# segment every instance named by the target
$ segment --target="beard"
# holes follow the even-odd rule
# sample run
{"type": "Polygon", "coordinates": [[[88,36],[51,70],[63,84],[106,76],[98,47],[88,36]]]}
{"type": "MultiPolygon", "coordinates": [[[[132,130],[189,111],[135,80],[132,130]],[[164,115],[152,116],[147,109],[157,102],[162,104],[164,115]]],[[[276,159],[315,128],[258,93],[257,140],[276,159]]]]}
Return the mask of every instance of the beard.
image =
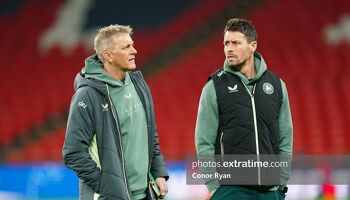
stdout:
{"type": "Polygon", "coordinates": [[[241,62],[236,64],[232,64],[228,63],[228,66],[232,69],[238,71],[239,71],[246,65],[247,61],[247,60],[248,59],[244,60],[241,62]]]}

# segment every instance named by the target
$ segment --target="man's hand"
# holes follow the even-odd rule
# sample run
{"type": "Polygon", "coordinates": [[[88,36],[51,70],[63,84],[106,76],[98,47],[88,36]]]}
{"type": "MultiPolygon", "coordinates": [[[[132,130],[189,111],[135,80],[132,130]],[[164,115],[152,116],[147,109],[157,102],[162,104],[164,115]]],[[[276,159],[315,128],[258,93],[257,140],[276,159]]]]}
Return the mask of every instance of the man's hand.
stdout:
{"type": "Polygon", "coordinates": [[[159,187],[161,195],[164,196],[168,193],[168,187],[165,179],[161,177],[157,177],[159,178],[156,178],[156,182],[159,187]]]}

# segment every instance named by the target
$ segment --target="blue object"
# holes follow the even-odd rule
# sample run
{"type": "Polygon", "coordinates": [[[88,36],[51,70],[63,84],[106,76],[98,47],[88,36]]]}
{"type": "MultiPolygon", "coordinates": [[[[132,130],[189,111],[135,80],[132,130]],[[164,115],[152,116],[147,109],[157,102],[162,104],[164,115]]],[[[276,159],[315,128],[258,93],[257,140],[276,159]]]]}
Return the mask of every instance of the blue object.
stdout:
{"type": "Polygon", "coordinates": [[[59,198],[66,197],[78,197],[78,179],[72,170],[68,169],[62,163],[58,163],[48,162],[50,163],[30,164],[4,164],[0,165],[0,192],[9,192],[17,194],[26,199],[31,198],[40,199],[52,197],[59,198]]]}

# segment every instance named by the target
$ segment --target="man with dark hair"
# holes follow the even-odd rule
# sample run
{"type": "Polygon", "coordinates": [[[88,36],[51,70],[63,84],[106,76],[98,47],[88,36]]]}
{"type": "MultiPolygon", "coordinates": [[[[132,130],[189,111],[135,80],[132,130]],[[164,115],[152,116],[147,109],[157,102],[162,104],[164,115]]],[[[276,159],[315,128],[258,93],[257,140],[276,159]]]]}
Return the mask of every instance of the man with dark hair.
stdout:
{"type": "MultiPolygon", "coordinates": [[[[224,51],[226,58],[223,67],[210,76],[202,91],[199,106],[195,134],[195,143],[198,156],[231,155],[246,155],[259,158],[260,155],[292,155],[293,133],[292,121],[286,85],[277,75],[268,70],[264,60],[260,54],[256,52],[258,36],[254,27],[248,20],[235,18],[228,21],[224,30],[224,51]]],[[[279,182],[275,185],[265,185],[261,183],[259,171],[256,185],[243,184],[245,180],[235,180],[236,184],[224,184],[218,180],[212,179],[206,182],[211,198],[221,200],[226,199],[235,200],[266,199],[273,200],[284,199],[286,194],[285,181],[279,182]]],[[[287,171],[277,175],[286,180],[290,177],[287,171]]]]}
{"type": "Polygon", "coordinates": [[[154,178],[159,187],[159,195],[164,196],[168,191],[167,182],[168,174],[162,153],[160,152],[157,129],[155,122],[154,109],[150,91],[140,71],[131,71],[136,68],[135,59],[137,52],[131,37],[132,27],[117,24],[104,27],[99,30],[94,41],[94,46],[96,53],[85,60],[85,66],[76,77],[74,84],[75,93],[72,99],[68,118],[66,135],[62,153],[65,165],[73,170],[79,178],[79,199],[98,200],[152,200],[156,198],[151,189],[150,182],[154,178]]]}

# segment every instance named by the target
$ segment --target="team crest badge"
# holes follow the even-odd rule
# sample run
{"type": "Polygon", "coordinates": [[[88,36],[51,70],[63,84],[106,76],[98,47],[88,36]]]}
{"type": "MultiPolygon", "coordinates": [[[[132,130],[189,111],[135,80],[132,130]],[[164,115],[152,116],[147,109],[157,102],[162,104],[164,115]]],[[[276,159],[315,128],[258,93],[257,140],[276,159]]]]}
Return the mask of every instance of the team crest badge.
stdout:
{"type": "Polygon", "coordinates": [[[273,88],[272,84],[268,83],[264,83],[263,86],[263,91],[267,94],[272,94],[274,91],[274,86],[273,88]]]}

